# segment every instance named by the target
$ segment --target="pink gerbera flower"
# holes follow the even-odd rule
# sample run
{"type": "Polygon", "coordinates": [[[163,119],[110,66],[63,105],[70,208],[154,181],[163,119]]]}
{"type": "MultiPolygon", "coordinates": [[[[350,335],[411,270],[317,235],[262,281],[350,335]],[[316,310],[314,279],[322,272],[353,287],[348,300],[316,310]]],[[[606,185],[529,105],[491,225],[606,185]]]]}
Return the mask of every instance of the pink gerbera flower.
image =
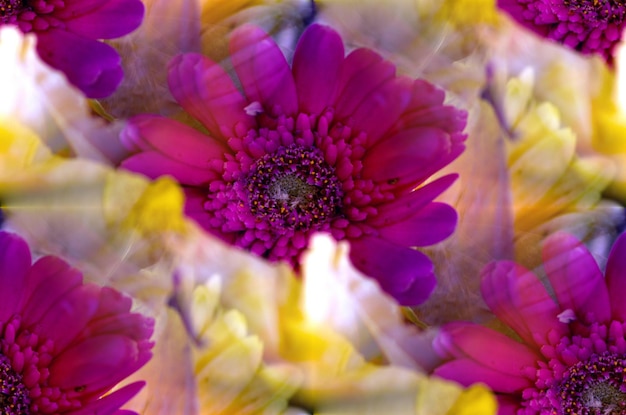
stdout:
{"type": "Polygon", "coordinates": [[[451,184],[455,176],[447,176],[424,186],[424,181],[455,158],[464,150],[466,113],[444,104],[444,93],[427,82],[396,76],[394,66],[369,49],[357,49],[344,58],[343,42],[337,33],[325,26],[313,25],[304,32],[297,46],[291,67],[274,41],[258,28],[245,26],[235,31],[230,40],[231,61],[237,78],[235,82],[220,65],[196,53],[177,56],[170,64],[168,81],[172,94],[185,110],[203,124],[209,136],[168,118],[145,115],[132,119],[121,140],[135,155],[122,162],[123,167],[154,177],[166,174],[174,176],[187,190],[186,212],[206,229],[229,242],[273,261],[286,260],[297,268],[299,259],[313,232],[329,232],[338,240],[350,240],[353,264],[379,281],[383,288],[406,306],[420,303],[431,293],[435,282],[431,260],[411,247],[430,245],[450,236],[456,224],[456,213],[450,206],[431,201],[451,184]]]}
{"type": "Polygon", "coordinates": [[[622,36],[626,23],[626,5],[623,0],[497,0],[498,7],[505,11],[521,24],[540,35],[556,41],[585,54],[599,54],[609,63],[613,62],[614,51],[622,36]]]}
{"type": "Polygon", "coordinates": [[[477,382],[484,382],[500,395],[500,414],[626,414],[626,291],[626,235],[621,235],[610,253],[604,277],[594,259],[584,246],[573,237],[563,234],[557,234],[547,239],[543,248],[543,266],[549,282],[551,295],[535,274],[512,262],[506,261],[495,262],[485,268],[481,287],[485,301],[498,318],[509,326],[520,338],[514,339],[491,329],[473,323],[452,323],[444,327],[434,343],[436,351],[442,356],[451,360],[436,369],[434,373],[467,385],[477,382]]]}
{"type": "Polygon", "coordinates": [[[23,33],[34,33],[37,38],[37,51],[42,60],[51,66],[65,73],[69,81],[84,92],[89,98],[103,98],[113,93],[123,78],[120,57],[114,48],[97,40],[117,38],[127,34],[140,26],[145,9],[141,0],[0,0],[0,27],[4,25],[16,25],[23,33]]]}
{"type": "Polygon", "coordinates": [[[98,415],[130,413],[117,410],[141,389],[143,382],[136,382],[109,394],[110,389],[146,363],[150,357],[152,344],[149,340],[153,329],[153,321],[135,313],[130,313],[131,300],[112,289],[83,283],[81,274],[57,257],[43,257],[32,264],[28,247],[22,239],[10,233],[0,232],[0,350],[0,414],[7,415],[50,414],[98,415]]]}

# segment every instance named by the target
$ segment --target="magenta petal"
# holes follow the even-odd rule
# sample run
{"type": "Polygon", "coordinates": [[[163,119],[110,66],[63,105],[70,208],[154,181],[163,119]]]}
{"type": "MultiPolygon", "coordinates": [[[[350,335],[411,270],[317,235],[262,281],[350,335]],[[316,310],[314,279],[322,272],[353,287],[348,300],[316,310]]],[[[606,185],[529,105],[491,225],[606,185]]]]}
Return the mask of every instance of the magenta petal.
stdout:
{"type": "Polygon", "coordinates": [[[409,78],[400,77],[391,79],[383,84],[378,88],[372,91],[355,110],[352,115],[352,124],[358,129],[367,133],[367,145],[371,145],[376,142],[396,123],[398,118],[409,104],[411,97],[411,88],[412,82],[409,78]]]}
{"type": "Polygon", "coordinates": [[[123,71],[121,67],[121,59],[115,49],[104,43],[90,39],[59,29],[50,28],[46,31],[37,33],[37,50],[42,60],[51,66],[64,72],[70,82],[81,90],[90,98],[103,98],[113,93],[123,78],[123,71]]]}
{"type": "Polygon", "coordinates": [[[535,367],[537,362],[540,358],[526,346],[504,335],[489,328],[472,323],[449,323],[443,327],[433,342],[434,350],[443,358],[470,358],[485,367],[515,377],[524,377],[524,368],[535,367]]]}
{"type": "Polygon", "coordinates": [[[208,169],[203,169],[171,159],[159,152],[155,151],[146,151],[135,155],[123,161],[121,165],[123,168],[143,174],[152,179],[166,175],[170,175],[183,185],[201,186],[206,185],[212,180],[217,177],[216,173],[208,169]]]}
{"type": "Polygon", "coordinates": [[[400,186],[422,180],[428,177],[448,162],[458,155],[452,152],[451,136],[441,129],[419,127],[403,131],[381,141],[369,149],[363,161],[363,175],[378,182],[396,183],[400,186]]]}
{"type": "Polygon", "coordinates": [[[434,374],[441,377],[455,381],[464,386],[469,386],[475,383],[483,383],[490,387],[494,392],[507,393],[518,393],[532,385],[531,381],[525,378],[512,376],[508,374],[486,367],[471,359],[467,358],[463,359],[457,359],[444,364],[435,369],[434,374]]]}
{"type": "Polygon", "coordinates": [[[79,409],[71,411],[71,415],[107,415],[111,414],[118,415],[136,414],[135,412],[127,411],[118,411],[118,409],[132,398],[145,386],[145,382],[139,381],[128,385],[97,400],[90,402],[79,409]]]}
{"type": "Polygon", "coordinates": [[[38,334],[54,340],[56,351],[63,350],[85,327],[87,323],[94,315],[98,306],[98,294],[99,288],[92,285],[81,285],[57,300],[46,312],[38,322],[39,326],[38,334]]]}
{"type": "Polygon", "coordinates": [[[144,8],[143,3],[139,0],[109,0],[96,2],[86,1],[81,2],[92,6],[88,10],[84,7],[72,7],[79,4],[79,2],[68,2],[68,7],[63,10],[64,21],[66,28],[73,32],[83,36],[95,39],[110,39],[119,37],[127,34],[139,27],[142,21],[144,13],[144,8]]]}
{"type": "Polygon", "coordinates": [[[31,258],[30,251],[25,241],[16,235],[5,232],[0,232],[0,288],[0,323],[5,322],[18,312],[18,307],[24,292],[25,287],[26,275],[31,265],[31,258]]]}
{"type": "Polygon", "coordinates": [[[382,289],[395,298],[403,305],[417,305],[425,301],[434,289],[436,282],[433,270],[433,265],[429,258],[421,252],[405,247],[399,246],[376,237],[363,237],[355,240],[350,240],[350,257],[356,268],[378,281],[382,289]],[[410,292],[410,296],[404,295],[410,292]]]}
{"type": "Polygon", "coordinates": [[[315,24],[305,30],[298,42],[294,56],[292,69],[297,91],[300,110],[307,113],[319,114],[334,102],[344,59],[344,51],[342,39],[336,32],[328,27],[315,24]]]}
{"type": "Polygon", "coordinates": [[[395,76],[395,67],[390,63],[384,60],[376,53],[368,49],[357,49],[348,55],[344,61],[342,77],[339,86],[339,93],[336,102],[336,112],[338,120],[346,120],[351,117],[357,108],[365,99],[382,85],[395,76]]]}
{"type": "Polygon", "coordinates": [[[168,82],[172,95],[186,111],[200,121],[210,132],[214,137],[225,141],[229,138],[235,136],[235,129],[238,125],[246,131],[255,126],[255,119],[246,113],[244,109],[248,104],[224,69],[220,65],[199,54],[189,53],[176,56],[169,64],[168,77],[168,82]]]}
{"type": "Polygon", "coordinates": [[[385,226],[405,220],[415,213],[416,211],[425,207],[444,191],[458,178],[458,174],[449,174],[423,186],[409,193],[404,194],[383,205],[377,206],[378,215],[372,219],[367,222],[377,227],[385,226]]]}
{"type": "Polygon", "coordinates": [[[553,330],[558,338],[568,334],[568,326],[558,320],[557,316],[561,311],[555,302],[548,294],[545,288],[536,275],[511,261],[496,261],[486,266],[482,273],[481,292],[486,303],[496,316],[518,333],[522,339],[530,345],[538,348],[548,343],[548,334],[553,330]]]}
{"type": "Polygon", "coordinates": [[[71,346],[55,357],[50,367],[50,384],[63,388],[74,388],[84,386],[94,389],[100,389],[105,382],[110,387],[136,369],[133,364],[136,360],[137,352],[136,342],[126,336],[116,335],[101,335],[91,337],[71,346]]]}
{"type": "Polygon", "coordinates": [[[517,415],[519,410],[521,409],[521,406],[519,398],[516,398],[511,395],[497,395],[498,405],[498,410],[497,415],[517,415]]]}
{"type": "Polygon", "coordinates": [[[442,129],[450,133],[455,132],[462,131],[465,127],[467,120],[467,113],[451,106],[444,106],[445,92],[432,84],[423,80],[413,80],[411,101],[406,110],[399,118],[393,129],[396,132],[409,128],[418,127],[433,127],[442,129]]]}
{"type": "Polygon", "coordinates": [[[544,268],[555,293],[558,302],[562,310],[570,309],[585,320],[589,312],[593,314],[589,322],[595,322],[608,323],[611,313],[609,296],[603,275],[594,258],[580,241],[570,235],[562,233],[558,233],[549,237],[544,243],[542,252],[544,268]]]}
{"type": "Polygon", "coordinates": [[[155,150],[170,158],[188,165],[206,169],[213,159],[221,160],[227,149],[219,142],[180,122],[159,116],[151,115],[140,115],[130,119],[127,126],[120,135],[120,140],[130,151],[147,150],[155,150]]]}
{"type": "Polygon", "coordinates": [[[615,242],[609,255],[606,270],[606,282],[609,294],[612,318],[621,321],[626,321],[626,290],[626,234],[622,234],[615,242]]]}
{"type": "Polygon", "coordinates": [[[27,273],[26,280],[25,294],[23,300],[22,315],[25,326],[36,324],[40,321],[50,308],[56,304],[69,292],[82,284],[82,274],[77,270],[70,267],[67,263],[60,259],[55,257],[47,256],[36,261],[27,273]]]}
{"type": "Polygon", "coordinates": [[[235,30],[231,36],[230,43],[231,60],[249,102],[257,101],[262,104],[264,108],[271,111],[278,105],[284,114],[295,115],[298,110],[298,101],[295,84],[290,68],[282,52],[270,36],[257,27],[246,25],[235,30]]]}
{"type": "Polygon", "coordinates": [[[394,243],[404,246],[427,246],[441,241],[451,235],[456,227],[457,219],[457,214],[453,207],[443,203],[434,202],[419,210],[415,211],[413,215],[401,221],[379,228],[380,236],[394,243]]]}

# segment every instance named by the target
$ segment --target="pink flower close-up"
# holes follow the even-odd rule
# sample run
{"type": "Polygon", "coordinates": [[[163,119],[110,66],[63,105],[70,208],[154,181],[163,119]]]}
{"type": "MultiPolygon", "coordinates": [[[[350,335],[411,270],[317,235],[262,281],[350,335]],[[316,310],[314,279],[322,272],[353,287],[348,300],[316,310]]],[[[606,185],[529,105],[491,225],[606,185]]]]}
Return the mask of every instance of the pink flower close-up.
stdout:
{"type": "Polygon", "coordinates": [[[396,67],[371,50],[362,48],[345,55],[342,38],[331,28],[314,23],[301,36],[290,65],[277,44],[263,30],[246,24],[230,35],[230,57],[236,80],[223,67],[200,54],[180,54],[169,64],[169,88],[181,107],[203,125],[198,130],[158,115],[140,115],[132,119],[120,138],[132,154],[122,162],[122,166],[152,178],[171,174],[186,191],[186,214],[212,233],[226,241],[272,261],[286,261],[296,268],[311,236],[317,232],[331,233],[336,240],[349,240],[351,247],[351,258],[356,267],[379,282],[382,288],[406,306],[422,303],[434,288],[435,280],[431,259],[412,247],[433,245],[451,235],[456,225],[456,212],[448,205],[432,201],[455,181],[454,173],[426,183],[430,177],[461,154],[464,148],[466,113],[444,103],[445,93],[426,81],[396,75],[396,67]]]}
{"type": "Polygon", "coordinates": [[[558,232],[546,241],[542,249],[543,265],[550,286],[548,291],[536,274],[511,261],[499,261],[488,265],[483,272],[481,290],[485,301],[494,314],[514,332],[513,337],[475,323],[455,322],[445,326],[434,342],[435,349],[447,362],[437,368],[434,373],[465,385],[481,382],[485,383],[497,393],[500,405],[499,414],[623,414],[626,410],[626,266],[626,236],[621,236],[612,248],[604,275],[591,254],[575,237],[558,232]]]}
{"type": "Polygon", "coordinates": [[[52,414],[86,415],[91,414],[131,414],[119,409],[143,387],[144,381],[134,382],[111,393],[111,389],[145,364],[151,357],[153,320],[130,311],[132,300],[113,289],[84,283],[81,273],[57,257],[45,256],[32,263],[28,245],[15,234],[0,231],[0,349],[0,409],[3,415],[52,414]]]}

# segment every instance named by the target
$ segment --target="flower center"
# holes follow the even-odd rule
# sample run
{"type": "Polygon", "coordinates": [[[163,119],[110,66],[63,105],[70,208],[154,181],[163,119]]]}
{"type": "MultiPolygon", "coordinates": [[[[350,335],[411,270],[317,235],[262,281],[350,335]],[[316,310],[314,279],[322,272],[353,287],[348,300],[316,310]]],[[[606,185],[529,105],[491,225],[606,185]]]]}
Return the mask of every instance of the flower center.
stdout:
{"type": "Polygon", "coordinates": [[[563,0],[564,5],[577,14],[582,14],[583,17],[592,21],[617,22],[623,21],[626,13],[625,1],[621,0],[563,0]]]}
{"type": "Polygon", "coordinates": [[[284,229],[305,229],[317,224],[325,222],[337,216],[341,210],[343,193],[339,179],[335,176],[335,170],[326,163],[320,150],[316,148],[306,148],[295,145],[278,148],[275,153],[266,155],[257,160],[244,180],[251,211],[255,216],[269,221],[270,225],[284,229]]]}
{"type": "Polygon", "coordinates": [[[600,355],[592,355],[587,361],[575,363],[566,373],[559,387],[559,393],[561,400],[561,407],[562,413],[569,414],[589,415],[596,414],[626,414],[626,358],[613,353],[607,352],[600,355]]]}
{"type": "Polygon", "coordinates": [[[24,384],[21,376],[12,369],[9,359],[0,353],[0,413],[3,415],[26,415],[30,413],[30,399],[29,392],[24,384]]]}
{"type": "Polygon", "coordinates": [[[10,18],[18,14],[24,7],[23,0],[0,0],[0,24],[9,22],[10,18]]]}

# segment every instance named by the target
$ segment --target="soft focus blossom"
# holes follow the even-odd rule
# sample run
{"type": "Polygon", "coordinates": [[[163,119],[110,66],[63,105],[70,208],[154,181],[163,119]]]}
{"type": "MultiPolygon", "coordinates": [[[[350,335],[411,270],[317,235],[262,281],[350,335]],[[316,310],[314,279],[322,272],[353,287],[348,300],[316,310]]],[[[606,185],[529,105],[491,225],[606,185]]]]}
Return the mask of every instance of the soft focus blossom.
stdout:
{"type": "Polygon", "coordinates": [[[37,1],[33,0],[3,0],[0,9],[0,26],[15,25],[24,33],[34,33],[37,38],[37,50],[41,58],[51,66],[64,72],[70,82],[80,89],[89,97],[100,98],[111,94],[121,81],[123,74],[120,64],[120,57],[112,47],[96,40],[114,38],[122,36],[137,28],[140,24],[143,16],[143,3],[139,0],[114,0],[110,1],[96,0],[37,1]]]}
{"type": "Polygon", "coordinates": [[[6,415],[41,414],[114,414],[127,401],[141,389],[143,382],[135,382],[109,394],[113,387],[146,363],[151,357],[152,320],[130,311],[132,301],[115,290],[83,283],[81,274],[59,258],[50,256],[43,257],[31,264],[31,255],[25,242],[14,234],[0,231],[0,277],[2,288],[0,295],[0,373],[2,396],[0,408],[6,415]]]}
{"type": "Polygon", "coordinates": [[[567,413],[590,414],[622,413],[626,407],[626,393],[624,382],[626,348],[624,296],[626,236],[620,237],[611,250],[604,275],[587,249],[574,237],[561,233],[548,238],[542,248],[543,265],[549,284],[549,292],[538,276],[518,264],[508,261],[494,262],[483,270],[481,291],[486,302],[499,319],[515,332],[517,340],[488,328],[470,323],[452,323],[444,327],[434,343],[435,348],[442,356],[451,360],[435,370],[436,374],[469,385],[475,382],[484,382],[499,394],[500,414],[562,414],[567,413]]]}
{"type": "Polygon", "coordinates": [[[35,252],[60,256],[83,271],[90,280],[103,284],[109,283],[122,291],[155,305],[163,302],[171,289],[171,265],[163,244],[166,237],[173,235],[183,235],[192,224],[183,217],[184,194],[173,180],[165,178],[150,183],[145,177],[123,171],[115,171],[111,167],[83,159],[69,159],[54,155],[50,151],[33,132],[19,124],[4,120],[0,125],[0,206],[5,214],[6,226],[19,232],[29,243],[35,252]]]}
{"type": "Polygon", "coordinates": [[[247,25],[234,33],[230,42],[232,63],[245,93],[244,97],[221,66],[197,54],[180,55],[170,65],[169,80],[171,91],[180,104],[210,132],[210,137],[173,120],[149,115],[133,118],[121,139],[133,154],[121,166],[154,177],[170,174],[186,187],[186,213],[203,227],[227,241],[273,261],[285,260],[296,266],[312,232],[325,231],[352,243],[352,261],[404,304],[417,304],[425,299],[434,285],[431,262],[421,253],[408,247],[431,245],[447,237],[454,229],[457,214],[449,206],[431,201],[454,181],[452,174],[423,186],[428,177],[457,157],[463,151],[465,113],[443,104],[444,93],[426,82],[395,76],[395,68],[369,49],[358,49],[345,58],[340,36],[325,26],[313,25],[301,36],[291,69],[275,43],[263,31],[247,25]]]}
{"type": "MultiPolygon", "coordinates": [[[[404,340],[399,306],[373,283],[353,268],[347,257],[347,242],[337,244],[329,235],[317,235],[303,260],[303,278],[298,280],[286,264],[271,264],[248,253],[233,249],[204,235],[177,245],[180,255],[180,286],[172,301],[194,339],[189,346],[192,352],[168,356],[178,361],[177,370],[168,375],[184,380],[184,373],[194,373],[199,413],[226,414],[236,413],[299,414],[380,414],[384,409],[396,414],[495,414],[495,399],[483,385],[464,390],[454,383],[428,377],[416,368],[387,363],[384,357],[397,357],[404,340]],[[318,285],[318,279],[329,285],[321,291],[318,285]],[[321,313],[310,305],[320,303],[321,313]],[[332,284],[333,276],[345,277],[332,284]],[[323,272],[330,272],[332,276],[328,279],[323,272]]],[[[179,329],[175,331],[181,344],[188,342],[179,329]]],[[[162,377],[156,369],[152,376],[162,377]]]]}
{"type": "Polygon", "coordinates": [[[106,125],[102,120],[92,116],[88,102],[82,93],[71,86],[62,72],[52,68],[42,61],[36,50],[37,37],[33,34],[23,34],[12,25],[0,26],[0,92],[0,119],[9,119],[27,126],[54,152],[60,154],[76,154],[86,158],[103,161],[114,157],[119,144],[116,139],[119,129],[118,124],[106,125]]]}
{"type": "Polygon", "coordinates": [[[607,62],[612,63],[615,49],[621,37],[626,21],[626,6],[619,1],[609,0],[498,0],[498,6],[505,11],[518,22],[539,35],[556,41],[585,54],[597,53],[603,57],[607,62]]]}

